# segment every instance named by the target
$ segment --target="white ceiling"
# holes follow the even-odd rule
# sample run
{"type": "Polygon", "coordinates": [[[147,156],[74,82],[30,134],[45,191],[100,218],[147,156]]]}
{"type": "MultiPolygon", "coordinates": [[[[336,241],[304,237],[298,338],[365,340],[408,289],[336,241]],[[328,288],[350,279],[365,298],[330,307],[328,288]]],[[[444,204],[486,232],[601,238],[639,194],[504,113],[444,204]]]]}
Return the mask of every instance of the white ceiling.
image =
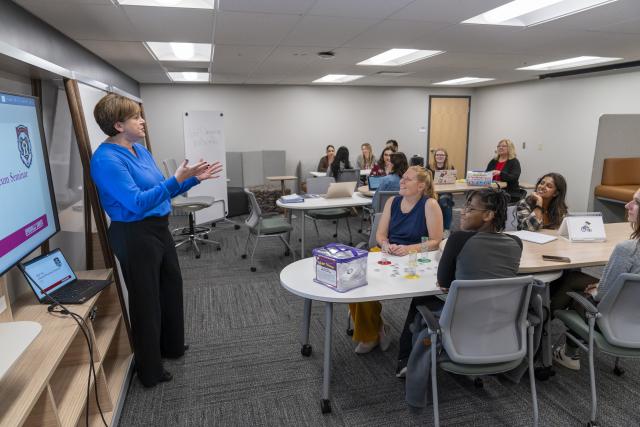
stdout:
{"type": "Polygon", "coordinates": [[[170,83],[165,72],[197,68],[212,71],[212,82],[218,84],[306,84],[326,74],[363,74],[368,77],[349,83],[354,85],[399,86],[429,86],[435,82],[467,76],[496,78],[492,82],[473,85],[480,86],[535,79],[539,73],[532,71],[514,71],[517,67],[583,55],[622,57],[625,61],[640,60],[640,0],[622,0],[561,19],[526,29],[511,27],[459,24],[464,20],[502,4],[508,0],[220,0],[218,10],[181,9],[114,5],[111,0],[13,0],[18,4],[141,83],[170,83]],[[142,41],[215,43],[213,62],[194,64],[156,61],[143,45],[142,41]],[[438,50],[446,50],[445,54],[401,67],[362,67],[354,64],[393,47],[438,50]],[[375,74],[381,71],[402,71],[411,73],[401,77],[380,77],[375,74]],[[320,59],[316,53],[330,49],[337,55],[331,60],[320,59]]]}

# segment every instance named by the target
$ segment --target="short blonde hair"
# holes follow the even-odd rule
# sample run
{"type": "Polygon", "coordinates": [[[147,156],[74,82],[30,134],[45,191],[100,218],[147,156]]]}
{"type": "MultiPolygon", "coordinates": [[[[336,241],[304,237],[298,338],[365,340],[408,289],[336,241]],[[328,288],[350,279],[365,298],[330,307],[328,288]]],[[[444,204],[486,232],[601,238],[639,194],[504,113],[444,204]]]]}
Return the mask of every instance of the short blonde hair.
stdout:
{"type": "Polygon", "coordinates": [[[94,109],[94,117],[101,130],[108,136],[113,137],[119,133],[114,126],[116,122],[123,122],[141,113],[140,107],[135,101],[120,95],[110,93],[99,100],[94,109]]]}
{"type": "Polygon", "coordinates": [[[424,183],[425,187],[422,193],[426,196],[437,199],[437,194],[434,189],[432,173],[428,170],[420,166],[412,166],[407,169],[407,171],[411,170],[416,173],[416,178],[419,183],[424,183]]]}
{"type": "MultiPolygon", "coordinates": [[[[511,140],[509,139],[503,139],[498,142],[498,146],[499,145],[503,142],[507,144],[508,150],[508,159],[510,160],[516,158],[515,146],[511,140]]],[[[499,160],[499,154],[496,153],[495,160],[499,160]]]]}

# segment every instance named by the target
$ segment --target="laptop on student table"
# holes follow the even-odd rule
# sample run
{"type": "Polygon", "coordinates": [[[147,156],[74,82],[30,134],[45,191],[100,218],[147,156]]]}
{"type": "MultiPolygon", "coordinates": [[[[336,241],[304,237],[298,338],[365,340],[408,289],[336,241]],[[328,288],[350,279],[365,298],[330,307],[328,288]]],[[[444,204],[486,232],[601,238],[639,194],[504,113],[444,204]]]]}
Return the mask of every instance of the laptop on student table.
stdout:
{"type": "Polygon", "coordinates": [[[82,304],[110,284],[112,280],[79,280],[59,248],[24,263],[19,263],[18,266],[41,304],[50,304],[54,302],[47,294],[61,304],[82,304]]]}
{"type": "Polygon", "coordinates": [[[329,187],[325,196],[326,199],[352,197],[353,193],[354,193],[357,182],[353,181],[352,182],[348,182],[330,183],[329,187]]]}
{"type": "Polygon", "coordinates": [[[373,176],[369,175],[367,179],[368,179],[368,185],[369,191],[376,191],[378,188],[384,176],[373,176]]]}
{"type": "Polygon", "coordinates": [[[457,179],[457,170],[436,170],[434,173],[434,184],[454,184],[457,179]]]}

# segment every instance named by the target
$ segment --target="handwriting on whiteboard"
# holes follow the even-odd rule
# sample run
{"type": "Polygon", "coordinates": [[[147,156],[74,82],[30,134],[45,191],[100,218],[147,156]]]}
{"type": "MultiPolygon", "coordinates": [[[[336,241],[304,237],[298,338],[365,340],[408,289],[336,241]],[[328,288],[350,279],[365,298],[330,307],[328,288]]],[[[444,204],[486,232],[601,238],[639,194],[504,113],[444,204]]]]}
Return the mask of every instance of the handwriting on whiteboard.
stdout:
{"type": "Polygon", "coordinates": [[[221,144],[222,140],[222,131],[218,129],[211,129],[204,127],[194,127],[189,129],[188,134],[188,138],[191,143],[193,147],[200,147],[213,145],[217,145],[221,144]]]}

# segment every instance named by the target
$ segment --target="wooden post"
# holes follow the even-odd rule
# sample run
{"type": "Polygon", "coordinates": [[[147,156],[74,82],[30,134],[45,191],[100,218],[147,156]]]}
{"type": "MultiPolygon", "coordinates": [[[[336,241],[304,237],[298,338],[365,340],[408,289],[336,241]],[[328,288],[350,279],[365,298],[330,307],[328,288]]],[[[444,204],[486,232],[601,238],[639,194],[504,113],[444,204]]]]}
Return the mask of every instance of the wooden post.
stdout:
{"type": "Polygon", "coordinates": [[[4,275],[0,276],[0,310],[2,310],[0,313],[0,322],[11,321],[13,320],[11,306],[8,293],[6,275],[9,273],[5,273],[4,275]]]}

